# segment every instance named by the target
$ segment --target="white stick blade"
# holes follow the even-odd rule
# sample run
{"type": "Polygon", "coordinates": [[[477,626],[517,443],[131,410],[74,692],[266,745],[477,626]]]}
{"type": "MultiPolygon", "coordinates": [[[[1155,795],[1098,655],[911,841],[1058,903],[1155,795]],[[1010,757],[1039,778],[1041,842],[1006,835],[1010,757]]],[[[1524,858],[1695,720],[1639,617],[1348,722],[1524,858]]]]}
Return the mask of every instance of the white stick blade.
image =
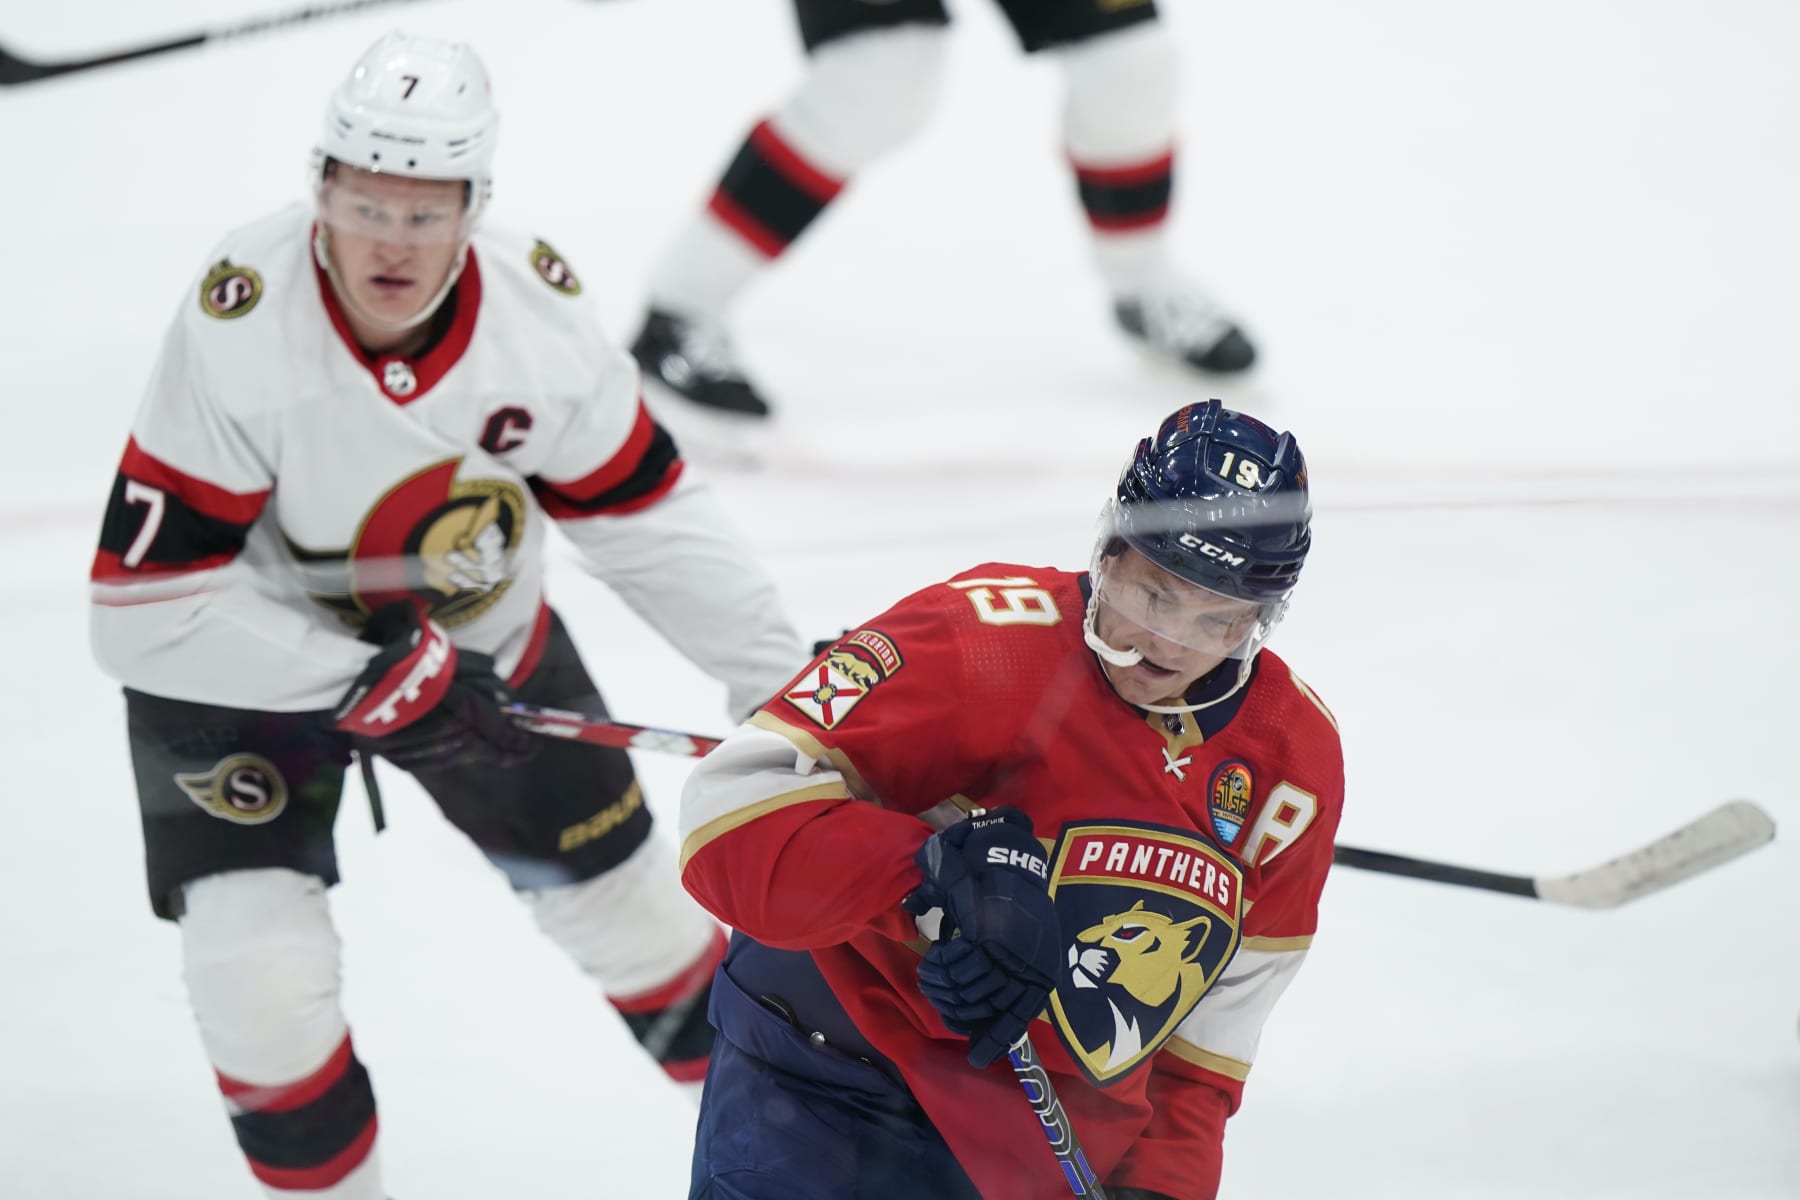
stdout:
{"type": "Polygon", "coordinates": [[[1767,813],[1750,801],[1736,799],[1648,845],[1598,867],[1559,877],[1541,877],[1534,881],[1539,898],[1550,902],[1586,908],[1608,908],[1656,891],[1738,857],[1774,838],[1775,824],[1767,813]]]}

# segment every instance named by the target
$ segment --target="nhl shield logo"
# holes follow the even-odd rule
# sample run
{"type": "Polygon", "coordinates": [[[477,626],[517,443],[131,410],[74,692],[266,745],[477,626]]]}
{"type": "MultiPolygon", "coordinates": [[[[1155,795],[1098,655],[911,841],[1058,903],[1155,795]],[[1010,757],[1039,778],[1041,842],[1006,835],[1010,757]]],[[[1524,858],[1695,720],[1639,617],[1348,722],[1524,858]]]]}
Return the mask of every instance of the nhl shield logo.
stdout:
{"type": "Polygon", "coordinates": [[[1169,1037],[1217,979],[1238,949],[1242,917],[1241,870],[1227,855],[1193,831],[1137,823],[1079,824],[1064,829],[1056,850],[1050,887],[1065,936],[1064,972],[1050,1001],[1054,1022],[1068,1052],[1096,1086],[1106,1086],[1142,1065],[1169,1037]]]}

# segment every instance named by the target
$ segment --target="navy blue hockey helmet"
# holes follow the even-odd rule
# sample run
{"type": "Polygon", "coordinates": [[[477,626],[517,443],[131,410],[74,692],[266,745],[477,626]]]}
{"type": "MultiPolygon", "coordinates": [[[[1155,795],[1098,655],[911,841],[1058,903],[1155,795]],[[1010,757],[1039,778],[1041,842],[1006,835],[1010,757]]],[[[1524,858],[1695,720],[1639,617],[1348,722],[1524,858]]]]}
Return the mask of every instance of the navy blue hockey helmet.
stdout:
{"type": "Polygon", "coordinates": [[[1110,512],[1111,534],[1175,576],[1222,595],[1270,606],[1283,604],[1293,590],[1310,547],[1310,503],[1305,460],[1291,433],[1279,433],[1255,417],[1226,409],[1218,399],[1183,407],[1164,420],[1154,437],[1141,440],[1120,477],[1110,512]]]}

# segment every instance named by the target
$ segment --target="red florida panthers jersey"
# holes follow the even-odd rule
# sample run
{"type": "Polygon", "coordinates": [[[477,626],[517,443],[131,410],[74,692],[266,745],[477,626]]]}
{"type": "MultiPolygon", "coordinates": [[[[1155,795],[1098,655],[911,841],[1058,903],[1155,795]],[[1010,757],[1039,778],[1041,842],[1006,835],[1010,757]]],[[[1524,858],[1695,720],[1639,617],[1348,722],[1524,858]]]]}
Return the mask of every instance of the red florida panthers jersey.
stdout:
{"type": "Polygon", "coordinates": [[[1249,684],[1218,705],[1189,714],[1152,714],[1120,700],[1082,638],[1086,577],[1062,571],[990,563],[913,595],[836,643],[700,765],[683,796],[684,882],[721,919],[770,946],[808,950],[860,1032],[895,1064],[983,1195],[1010,1199],[1068,1194],[1033,1114],[1004,1062],[979,1072],[965,1064],[966,1043],[946,1029],[915,984],[923,940],[899,902],[921,879],[912,857],[932,830],[973,807],[1014,806],[1029,813],[1051,856],[1051,885],[1065,945],[1061,980],[1032,1037],[1102,1180],[1193,1200],[1217,1192],[1224,1120],[1237,1107],[1265,1017],[1298,968],[1313,935],[1343,798],[1342,755],[1335,721],[1318,696],[1273,653],[1262,651],[1249,684]]]}

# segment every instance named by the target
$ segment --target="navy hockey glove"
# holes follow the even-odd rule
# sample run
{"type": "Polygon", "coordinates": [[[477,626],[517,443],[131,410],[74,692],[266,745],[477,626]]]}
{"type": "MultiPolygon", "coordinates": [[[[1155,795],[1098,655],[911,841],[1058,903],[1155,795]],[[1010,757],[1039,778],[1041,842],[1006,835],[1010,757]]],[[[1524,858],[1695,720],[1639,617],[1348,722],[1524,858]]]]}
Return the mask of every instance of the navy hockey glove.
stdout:
{"type": "Polygon", "coordinates": [[[539,741],[501,710],[514,698],[496,674],[490,655],[456,649],[446,632],[411,603],[399,602],[376,611],[361,636],[381,647],[348,690],[333,715],[338,728],[362,738],[373,752],[408,771],[467,766],[513,766],[525,761],[538,749],[539,741]]]}
{"type": "Polygon", "coordinates": [[[925,880],[903,903],[915,916],[936,907],[944,912],[938,939],[927,951],[918,971],[919,986],[951,1031],[970,1037],[969,1063],[982,1068],[1004,1055],[1027,1031],[1030,1021],[1042,1012],[1055,985],[1060,959],[1060,930],[1054,903],[1048,893],[1048,868],[1044,850],[1033,834],[1030,818],[1016,809],[1002,808],[957,823],[933,835],[914,856],[925,880]]]}

